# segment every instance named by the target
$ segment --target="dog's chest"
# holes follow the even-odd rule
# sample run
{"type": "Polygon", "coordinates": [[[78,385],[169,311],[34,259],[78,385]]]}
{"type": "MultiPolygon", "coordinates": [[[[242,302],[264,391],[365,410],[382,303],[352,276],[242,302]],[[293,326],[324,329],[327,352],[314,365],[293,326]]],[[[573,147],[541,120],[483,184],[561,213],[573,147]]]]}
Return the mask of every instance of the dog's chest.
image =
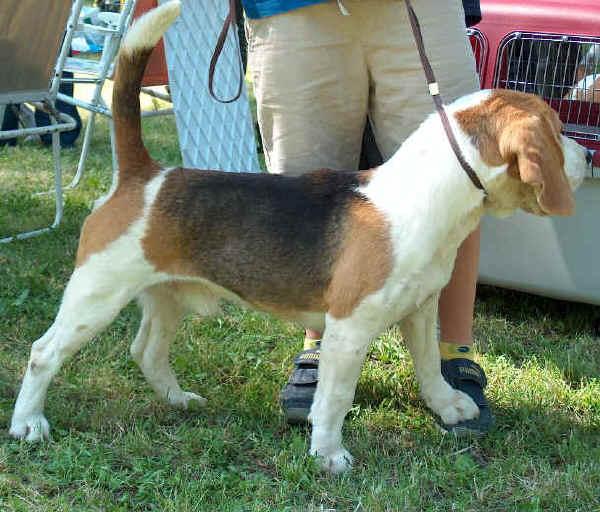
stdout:
{"type": "Polygon", "coordinates": [[[411,274],[403,276],[389,282],[386,286],[388,290],[388,303],[392,305],[391,309],[394,317],[392,321],[397,321],[417,310],[428,298],[437,293],[447,284],[451,276],[454,258],[451,254],[445,254],[442,258],[440,254],[436,254],[418,270],[411,274]]]}
{"type": "Polygon", "coordinates": [[[393,212],[388,213],[392,219],[391,228],[394,250],[394,264],[393,269],[382,290],[376,294],[379,305],[389,312],[391,322],[396,322],[415,311],[431,296],[438,293],[446,286],[450,279],[459,247],[464,240],[477,226],[480,216],[480,209],[470,211],[456,219],[452,219],[448,216],[431,216],[427,218],[412,218],[409,223],[406,216],[393,217],[393,212]]]}
{"type": "Polygon", "coordinates": [[[463,229],[450,230],[447,235],[436,244],[426,243],[430,241],[420,241],[417,237],[407,248],[399,238],[394,245],[395,256],[393,269],[383,288],[371,297],[372,306],[386,312],[386,323],[390,324],[398,321],[417,310],[429,297],[440,292],[443,287],[449,282],[453,269],[458,247],[464,238],[463,229]]]}

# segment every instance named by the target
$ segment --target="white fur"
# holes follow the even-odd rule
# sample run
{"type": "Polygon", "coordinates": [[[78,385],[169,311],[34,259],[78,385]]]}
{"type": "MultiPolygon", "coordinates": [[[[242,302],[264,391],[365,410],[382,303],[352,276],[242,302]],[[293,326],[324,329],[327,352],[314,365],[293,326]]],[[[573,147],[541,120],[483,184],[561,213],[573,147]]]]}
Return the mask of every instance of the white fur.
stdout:
{"type": "Polygon", "coordinates": [[[136,50],[150,49],[154,47],[167,29],[174,21],[180,13],[182,3],[178,0],[171,0],[170,2],[164,3],[148,12],[134,22],[128,31],[122,44],[121,50],[130,53],[136,50]]]}
{"type": "MultiPolygon", "coordinates": [[[[561,139],[563,148],[564,160],[565,158],[564,169],[570,185],[573,190],[577,189],[582,183],[586,176],[591,176],[591,166],[582,164],[581,160],[583,147],[572,139],[561,134],[561,139]]],[[[585,153],[583,157],[585,159],[585,153]]]]}
{"type": "Polygon", "coordinates": [[[178,326],[182,318],[187,311],[184,304],[180,300],[175,290],[171,286],[159,284],[144,291],[138,298],[143,314],[138,333],[130,348],[133,359],[137,362],[148,382],[160,398],[174,406],[187,409],[189,403],[195,403],[201,406],[206,405],[206,399],[194,393],[183,391],[180,387],[174,374],[169,364],[169,348],[178,326]]]}
{"type": "MultiPolygon", "coordinates": [[[[438,116],[432,115],[407,140],[390,160],[374,172],[371,181],[359,190],[388,220],[393,248],[393,266],[382,288],[363,299],[346,319],[307,311],[298,312],[297,318],[318,328],[325,323],[320,366],[320,378],[311,412],[313,427],[311,453],[319,456],[324,468],[332,472],[341,472],[351,467],[352,457],[342,446],[341,430],[344,418],[351,405],[360,370],[371,340],[392,323],[400,321],[413,359],[422,394],[428,406],[449,425],[478,415],[478,408],[469,397],[451,388],[440,375],[440,360],[435,331],[438,292],[449,280],[458,246],[477,225],[484,210],[483,193],[475,188],[460,166],[447,141],[438,116]]],[[[168,362],[169,346],[180,318],[186,311],[194,310],[205,316],[218,312],[220,298],[239,300],[233,293],[205,280],[159,273],[145,260],[141,245],[151,207],[169,171],[165,171],[146,184],[143,214],[124,234],[102,251],[93,255],[74,272],[68,285],[56,320],[45,335],[33,344],[30,361],[16,405],[10,432],[13,436],[33,440],[48,436],[49,426],[43,415],[43,404],[48,384],[64,360],[112,320],[121,308],[134,297],[138,297],[143,310],[143,319],[131,351],[153,389],[173,405],[187,407],[190,402],[205,403],[199,395],[181,390],[168,362]]],[[[489,92],[480,92],[461,99],[447,107],[456,135],[464,154],[490,193],[489,203],[515,209],[519,204],[500,197],[511,193],[504,179],[506,166],[490,167],[485,164],[474,145],[454,121],[452,114],[458,110],[477,105],[488,97],[489,92]]],[[[574,143],[565,142],[566,168],[576,182],[585,167],[585,150],[574,143]]]]}
{"type": "Polygon", "coordinates": [[[152,266],[144,259],[141,241],[146,228],[149,209],[167,175],[163,172],[149,182],[145,188],[144,212],[121,237],[109,244],[105,250],[94,254],[80,267],[76,268],[67,285],[55,322],[42,337],[33,343],[29,362],[20,392],[17,399],[10,429],[11,435],[33,441],[48,437],[49,433],[48,423],[43,416],[43,407],[48,385],[65,360],[77,351],[96,334],[109,324],[124,306],[148,286],[168,279],[167,275],[155,272],[152,266]]]}
{"type": "MultiPolygon", "coordinates": [[[[324,469],[333,472],[340,472],[350,468],[352,459],[341,445],[341,422],[351,405],[357,379],[370,341],[389,325],[404,319],[402,326],[413,360],[422,395],[430,408],[450,425],[478,415],[478,408],[470,397],[452,389],[441,376],[439,351],[435,331],[438,292],[449,280],[458,245],[476,226],[482,211],[483,193],[474,187],[458,163],[445,137],[441,123],[436,115],[432,115],[405,142],[397,153],[378,170],[367,185],[359,189],[385,216],[390,225],[394,254],[394,266],[383,288],[364,299],[348,319],[338,320],[328,317],[322,343],[319,384],[311,412],[313,427],[311,453],[319,455],[324,469]]],[[[465,151],[465,157],[479,170],[481,163],[479,155],[455,125],[458,140],[465,151]]],[[[488,97],[484,92],[461,99],[460,104],[467,106],[488,97]]]]}
{"type": "MultiPolygon", "coordinates": [[[[476,227],[484,211],[483,193],[474,187],[457,160],[447,140],[438,116],[434,113],[404,143],[395,155],[378,169],[369,183],[359,189],[385,216],[390,225],[394,254],[393,268],[383,287],[363,300],[348,319],[337,320],[327,316],[322,348],[319,383],[311,411],[312,431],[311,453],[319,456],[324,469],[336,473],[350,469],[352,457],[341,445],[341,429],[343,418],[350,408],[358,375],[371,339],[391,324],[401,321],[401,328],[412,356],[422,396],[427,404],[449,426],[475,417],[480,413],[478,407],[469,396],[450,387],[440,374],[440,355],[436,335],[437,304],[440,291],[449,281],[459,245],[476,227]]],[[[497,205],[509,205],[512,212],[517,205],[494,196],[498,190],[498,182],[504,182],[507,165],[492,167],[485,164],[475,146],[463,132],[451,114],[489,98],[489,91],[482,91],[459,99],[447,108],[455,135],[464,155],[492,196],[488,201],[495,213],[497,205]]],[[[585,150],[572,140],[563,138],[566,171],[574,188],[580,183],[585,169],[585,150]]]]}
{"type": "Polygon", "coordinates": [[[580,80],[571,90],[567,95],[565,99],[576,100],[593,103],[600,103],[600,75],[596,74],[591,74],[580,80]]]}

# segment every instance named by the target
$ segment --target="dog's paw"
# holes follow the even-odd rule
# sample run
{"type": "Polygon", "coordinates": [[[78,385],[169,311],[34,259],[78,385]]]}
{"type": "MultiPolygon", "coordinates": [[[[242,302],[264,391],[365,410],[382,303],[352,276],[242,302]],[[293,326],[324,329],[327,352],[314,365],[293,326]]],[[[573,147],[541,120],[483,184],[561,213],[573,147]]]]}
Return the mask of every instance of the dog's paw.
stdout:
{"type": "Polygon", "coordinates": [[[449,399],[439,404],[437,409],[433,409],[440,417],[443,423],[447,425],[454,425],[461,422],[475,418],[479,415],[479,408],[469,396],[461,391],[453,389],[449,398],[449,399]]]}
{"type": "Polygon", "coordinates": [[[9,434],[16,439],[23,439],[29,442],[35,442],[50,438],[50,429],[49,424],[45,417],[41,414],[37,414],[22,420],[13,419],[10,427],[9,434]]]}
{"type": "Polygon", "coordinates": [[[353,457],[347,450],[342,447],[327,454],[315,450],[311,450],[311,455],[315,456],[321,469],[326,472],[333,474],[340,474],[351,470],[353,463],[353,457]]]}
{"type": "Polygon", "coordinates": [[[172,391],[167,394],[167,400],[169,404],[175,407],[180,408],[186,410],[191,407],[204,407],[207,403],[207,399],[199,395],[192,392],[187,392],[179,390],[180,391],[172,391]]]}

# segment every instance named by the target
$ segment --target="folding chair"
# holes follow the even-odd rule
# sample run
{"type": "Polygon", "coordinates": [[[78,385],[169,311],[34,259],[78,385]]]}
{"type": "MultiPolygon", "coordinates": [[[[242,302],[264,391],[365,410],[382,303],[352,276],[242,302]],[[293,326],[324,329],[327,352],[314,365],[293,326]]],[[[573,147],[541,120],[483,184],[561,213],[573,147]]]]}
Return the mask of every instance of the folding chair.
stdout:
{"type": "Polygon", "coordinates": [[[21,136],[51,134],[54,165],[54,180],[55,214],[53,223],[47,227],[20,233],[0,239],[0,243],[35,236],[55,228],[59,225],[63,215],[62,178],[59,132],[75,129],[76,123],[72,117],[57,111],[55,107],[60,81],[60,73],[70,46],[74,27],[84,0],[55,0],[41,4],[38,0],[1,0],[0,5],[0,66],[3,70],[0,74],[0,106],[27,102],[45,110],[50,115],[50,125],[42,127],[34,127],[0,131],[0,139],[10,139],[21,136]]]}

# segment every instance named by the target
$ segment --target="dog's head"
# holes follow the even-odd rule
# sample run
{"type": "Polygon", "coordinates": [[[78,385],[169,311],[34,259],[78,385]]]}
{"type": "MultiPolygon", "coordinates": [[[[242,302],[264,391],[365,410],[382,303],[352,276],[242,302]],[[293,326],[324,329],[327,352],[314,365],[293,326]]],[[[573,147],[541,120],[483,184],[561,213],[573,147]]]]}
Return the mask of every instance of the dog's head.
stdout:
{"type": "Polygon", "coordinates": [[[459,126],[476,148],[477,170],[489,194],[486,204],[489,210],[500,214],[519,208],[538,215],[571,215],[574,211],[574,190],[582,181],[585,173],[587,150],[575,142],[561,134],[562,125],[556,113],[540,97],[519,92],[503,90],[494,91],[472,95],[472,104],[464,109],[460,104],[454,114],[459,126]]]}

